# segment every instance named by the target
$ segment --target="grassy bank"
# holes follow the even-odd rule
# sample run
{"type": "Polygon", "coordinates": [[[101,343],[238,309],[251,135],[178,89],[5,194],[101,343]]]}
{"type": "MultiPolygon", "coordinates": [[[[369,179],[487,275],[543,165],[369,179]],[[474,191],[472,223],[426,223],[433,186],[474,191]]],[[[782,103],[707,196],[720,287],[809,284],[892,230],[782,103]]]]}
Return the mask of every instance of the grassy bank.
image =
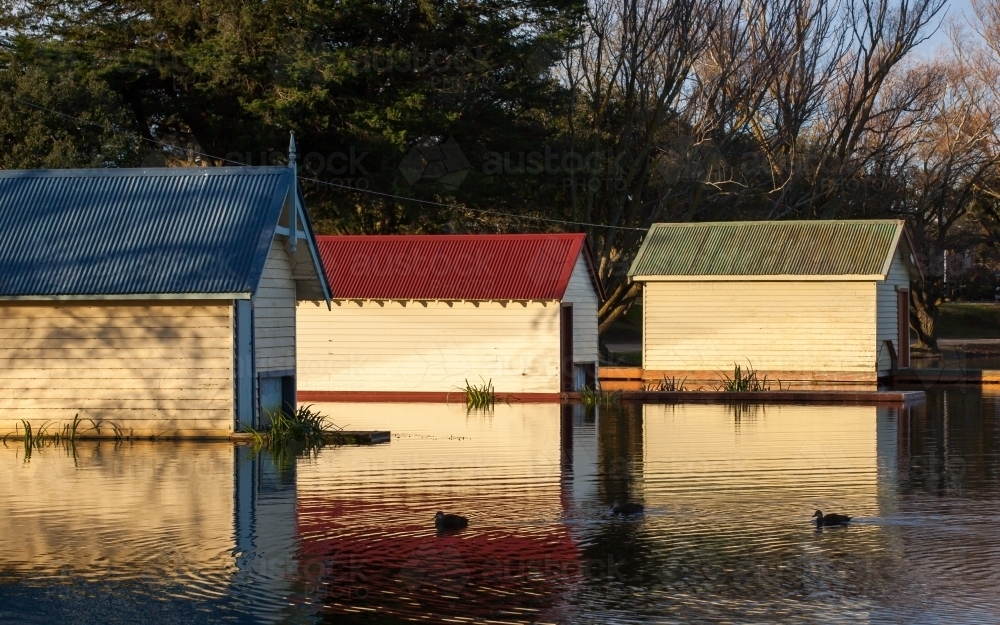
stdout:
{"type": "Polygon", "coordinates": [[[938,339],[944,339],[1000,338],[1000,305],[992,303],[962,303],[950,302],[940,306],[937,319],[938,339]]]}

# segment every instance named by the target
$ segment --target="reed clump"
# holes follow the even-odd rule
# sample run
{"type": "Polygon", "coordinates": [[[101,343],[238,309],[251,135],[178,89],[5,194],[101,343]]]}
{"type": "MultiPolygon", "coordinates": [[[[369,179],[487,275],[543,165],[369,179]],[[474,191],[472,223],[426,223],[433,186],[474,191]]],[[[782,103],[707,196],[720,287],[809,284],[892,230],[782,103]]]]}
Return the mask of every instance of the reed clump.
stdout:
{"type": "Polygon", "coordinates": [[[581,398],[584,405],[588,407],[594,407],[598,406],[609,407],[620,404],[622,395],[622,391],[618,390],[610,392],[606,392],[601,389],[587,386],[581,391],[581,398]]]}
{"type": "Polygon", "coordinates": [[[479,385],[471,384],[466,378],[466,385],[464,389],[466,401],[466,405],[468,409],[482,409],[486,410],[493,409],[497,400],[495,390],[492,384],[492,380],[484,381],[479,385]]]}
{"type": "Polygon", "coordinates": [[[670,392],[676,392],[685,390],[686,378],[668,377],[665,374],[662,379],[663,380],[650,382],[643,386],[643,391],[670,392]]]}
{"type": "Polygon", "coordinates": [[[28,421],[22,419],[14,435],[22,440],[25,453],[25,460],[29,460],[33,452],[40,451],[49,444],[53,445],[72,444],[88,435],[87,432],[95,432],[99,437],[102,427],[112,429],[112,438],[116,441],[126,440],[131,437],[131,433],[127,434],[117,425],[109,422],[96,422],[90,419],[81,419],[77,413],[70,423],[64,423],[60,429],[54,429],[52,422],[46,421],[39,425],[35,425],[28,421]]]}
{"type": "Polygon", "coordinates": [[[718,390],[729,392],[762,392],[771,390],[771,385],[766,375],[761,378],[748,360],[748,365],[746,369],[743,369],[740,364],[734,363],[734,369],[732,377],[724,374],[722,383],[718,390]]]}
{"type": "Polygon", "coordinates": [[[316,450],[324,446],[328,439],[341,430],[329,422],[326,416],[313,409],[312,405],[298,407],[294,413],[288,414],[281,410],[268,414],[271,422],[266,428],[257,429],[244,425],[245,429],[251,437],[256,448],[266,448],[274,452],[294,449],[294,452],[316,450]]]}

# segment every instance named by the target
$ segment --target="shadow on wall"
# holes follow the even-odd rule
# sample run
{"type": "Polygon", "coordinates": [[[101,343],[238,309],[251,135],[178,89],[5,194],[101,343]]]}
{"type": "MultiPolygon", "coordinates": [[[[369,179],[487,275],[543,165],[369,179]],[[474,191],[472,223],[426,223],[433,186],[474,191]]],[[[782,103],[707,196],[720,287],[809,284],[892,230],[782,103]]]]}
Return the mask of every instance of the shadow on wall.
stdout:
{"type": "Polygon", "coordinates": [[[124,303],[112,302],[100,305],[68,305],[30,304],[4,305],[0,328],[12,340],[0,348],[0,433],[5,434],[21,429],[21,420],[29,421],[36,429],[46,422],[54,432],[77,417],[86,422],[114,424],[124,433],[140,436],[204,435],[228,435],[232,421],[232,394],[231,313],[229,305],[124,303]]]}

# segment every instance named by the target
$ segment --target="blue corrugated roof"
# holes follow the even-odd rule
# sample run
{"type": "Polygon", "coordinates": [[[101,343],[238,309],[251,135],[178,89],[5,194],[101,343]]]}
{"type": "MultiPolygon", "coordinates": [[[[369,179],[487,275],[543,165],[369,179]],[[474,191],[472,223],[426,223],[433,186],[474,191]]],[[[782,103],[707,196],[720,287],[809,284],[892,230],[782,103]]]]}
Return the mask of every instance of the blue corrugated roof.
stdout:
{"type": "Polygon", "coordinates": [[[286,167],[240,167],[236,168],[110,169],[17,171],[0,172],[0,297],[25,296],[252,293],[256,288],[294,174],[286,167]]]}

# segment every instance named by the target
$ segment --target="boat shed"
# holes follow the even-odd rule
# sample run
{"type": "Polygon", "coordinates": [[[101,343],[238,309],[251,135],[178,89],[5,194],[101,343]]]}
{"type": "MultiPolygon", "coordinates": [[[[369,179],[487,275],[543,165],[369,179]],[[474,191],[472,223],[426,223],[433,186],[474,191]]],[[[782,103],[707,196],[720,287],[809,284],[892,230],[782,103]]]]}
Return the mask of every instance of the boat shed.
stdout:
{"type": "Polygon", "coordinates": [[[23,432],[22,419],[37,429],[47,422],[49,433],[59,432],[77,416],[87,434],[116,432],[140,437],[226,437],[243,424],[261,426],[275,410],[296,405],[295,308],[297,299],[329,301],[330,292],[297,185],[294,167],[276,167],[116,169],[0,171],[0,337],[0,432],[23,432]]]}
{"type": "Polygon", "coordinates": [[[584,234],[526,234],[522,235],[433,235],[323,236],[316,238],[334,295],[332,310],[318,302],[301,302],[298,308],[299,382],[303,401],[338,400],[462,400],[465,386],[491,383],[497,393],[527,400],[559,399],[559,393],[595,385],[598,363],[597,311],[603,296],[584,234]]]}
{"type": "Polygon", "coordinates": [[[681,379],[719,384],[724,374],[732,377],[734,366],[751,367],[777,387],[798,387],[875,385],[878,377],[890,375],[894,367],[909,366],[909,282],[923,275],[903,221],[891,220],[696,223],[664,223],[652,225],[628,273],[631,280],[642,283],[643,322],[642,373],[644,380],[681,379]]]}

